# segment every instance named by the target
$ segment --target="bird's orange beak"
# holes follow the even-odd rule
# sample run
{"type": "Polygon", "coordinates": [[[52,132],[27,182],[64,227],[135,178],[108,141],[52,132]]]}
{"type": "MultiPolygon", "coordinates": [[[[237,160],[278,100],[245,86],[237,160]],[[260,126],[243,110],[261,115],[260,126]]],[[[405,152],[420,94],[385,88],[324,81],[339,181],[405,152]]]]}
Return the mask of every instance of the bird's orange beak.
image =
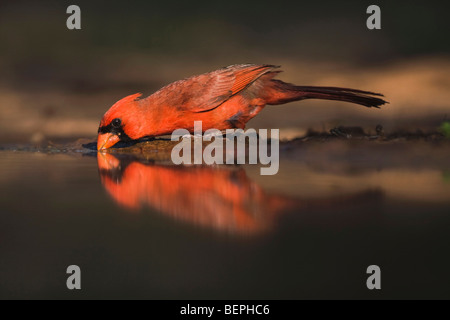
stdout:
{"type": "Polygon", "coordinates": [[[97,150],[99,151],[104,150],[111,147],[117,143],[120,139],[116,134],[108,133],[104,133],[106,134],[100,134],[98,135],[97,146],[97,150]]]}

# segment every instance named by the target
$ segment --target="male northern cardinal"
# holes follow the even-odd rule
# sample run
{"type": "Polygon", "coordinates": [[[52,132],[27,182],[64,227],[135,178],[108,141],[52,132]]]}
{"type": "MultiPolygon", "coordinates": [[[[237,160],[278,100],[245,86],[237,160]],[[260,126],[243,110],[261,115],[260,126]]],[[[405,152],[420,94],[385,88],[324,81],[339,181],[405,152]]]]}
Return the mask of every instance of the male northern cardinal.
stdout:
{"type": "Polygon", "coordinates": [[[267,104],[276,105],[298,100],[309,99],[320,99],[344,101],[362,105],[368,107],[379,107],[387,102],[375,96],[383,96],[382,94],[346,88],[328,87],[298,86],[273,79],[280,71],[276,70],[279,66],[267,65],[243,64],[234,65],[211,72],[171,83],[143,100],[138,98],[143,94],[138,93],[125,97],[114,104],[104,115],[99,125],[97,146],[98,150],[109,148],[119,141],[125,141],[170,134],[176,129],[186,129],[194,133],[194,121],[202,121],[202,131],[214,128],[220,130],[236,128],[244,129],[246,123],[260,112],[267,104]]]}

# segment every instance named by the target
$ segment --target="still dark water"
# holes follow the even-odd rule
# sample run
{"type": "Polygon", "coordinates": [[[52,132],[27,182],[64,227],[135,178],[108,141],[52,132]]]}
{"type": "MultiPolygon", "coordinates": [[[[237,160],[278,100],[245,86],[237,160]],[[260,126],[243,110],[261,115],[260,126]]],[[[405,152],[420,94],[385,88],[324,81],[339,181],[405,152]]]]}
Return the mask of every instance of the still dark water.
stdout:
{"type": "Polygon", "coordinates": [[[450,298],[450,170],[448,165],[408,166],[406,161],[396,165],[366,163],[364,159],[351,162],[337,159],[343,166],[324,159],[316,161],[287,157],[281,160],[279,173],[274,176],[260,176],[258,166],[177,167],[164,163],[151,163],[105,155],[49,154],[2,151],[0,155],[0,298],[135,298],[158,299],[260,299],[353,298],[450,298]],[[368,265],[380,265],[382,290],[370,291],[366,286],[368,265]],[[68,265],[78,265],[81,269],[81,290],[70,291],[66,287],[68,265]]]}

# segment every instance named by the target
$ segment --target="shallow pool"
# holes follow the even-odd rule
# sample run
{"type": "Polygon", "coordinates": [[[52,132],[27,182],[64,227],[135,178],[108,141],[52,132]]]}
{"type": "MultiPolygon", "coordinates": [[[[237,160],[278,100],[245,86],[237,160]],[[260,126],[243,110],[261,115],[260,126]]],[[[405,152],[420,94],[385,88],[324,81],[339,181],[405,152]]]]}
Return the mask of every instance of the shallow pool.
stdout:
{"type": "Polygon", "coordinates": [[[287,148],[282,154],[279,173],[273,176],[260,176],[258,166],[175,166],[165,162],[151,161],[120,155],[85,152],[56,152],[50,153],[0,150],[0,298],[138,298],[161,299],[292,299],[315,298],[450,298],[450,259],[448,254],[450,241],[450,164],[444,160],[450,146],[427,147],[424,154],[410,147],[390,146],[356,146],[330,143],[325,145],[310,145],[300,150],[287,148]],[[378,265],[381,269],[382,289],[378,291],[367,290],[368,265],[378,265]],[[81,269],[81,290],[67,290],[68,265],[78,265],[81,269]]]}

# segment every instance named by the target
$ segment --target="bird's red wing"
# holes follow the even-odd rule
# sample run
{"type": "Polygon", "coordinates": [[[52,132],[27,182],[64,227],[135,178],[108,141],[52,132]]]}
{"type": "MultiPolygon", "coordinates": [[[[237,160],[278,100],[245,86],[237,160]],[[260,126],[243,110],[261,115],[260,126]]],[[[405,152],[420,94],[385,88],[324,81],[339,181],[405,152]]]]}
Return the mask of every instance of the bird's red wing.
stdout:
{"type": "Polygon", "coordinates": [[[234,95],[239,93],[263,75],[274,70],[278,66],[268,65],[259,65],[247,64],[245,65],[235,65],[224,68],[211,73],[200,76],[196,79],[195,78],[196,88],[201,89],[196,92],[191,92],[192,95],[190,101],[184,106],[192,112],[205,112],[216,108],[234,95]]]}

